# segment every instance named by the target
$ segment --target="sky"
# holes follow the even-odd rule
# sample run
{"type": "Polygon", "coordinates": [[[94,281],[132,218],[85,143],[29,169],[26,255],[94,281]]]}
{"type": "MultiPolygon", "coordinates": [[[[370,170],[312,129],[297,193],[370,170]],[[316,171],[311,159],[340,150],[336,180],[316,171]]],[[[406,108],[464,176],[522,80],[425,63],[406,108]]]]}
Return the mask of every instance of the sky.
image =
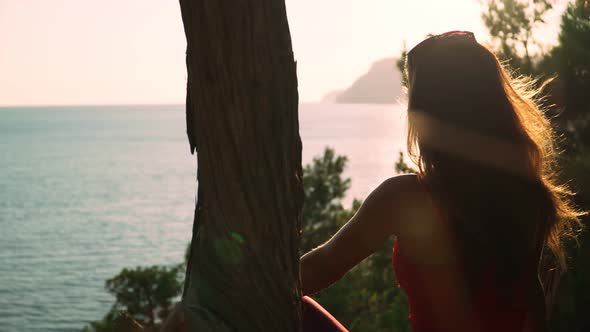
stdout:
{"type": "MultiPolygon", "coordinates": [[[[185,41],[178,0],[0,0],[0,106],[25,105],[144,104],[184,103],[186,89],[185,41]]],[[[354,80],[366,72],[374,61],[387,57],[398,57],[405,42],[409,49],[430,33],[439,33],[451,30],[471,30],[480,41],[488,41],[489,37],[481,21],[481,3],[477,0],[286,0],[295,57],[298,63],[299,99],[304,102],[317,102],[328,92],[349,87],[354,80]]],[[[557,9],[548,16],[548,25],[538,33],[543,42],[550,45],[555,42],[559,27],[559,15],[567,1],[558,1],[557,9]]]]}

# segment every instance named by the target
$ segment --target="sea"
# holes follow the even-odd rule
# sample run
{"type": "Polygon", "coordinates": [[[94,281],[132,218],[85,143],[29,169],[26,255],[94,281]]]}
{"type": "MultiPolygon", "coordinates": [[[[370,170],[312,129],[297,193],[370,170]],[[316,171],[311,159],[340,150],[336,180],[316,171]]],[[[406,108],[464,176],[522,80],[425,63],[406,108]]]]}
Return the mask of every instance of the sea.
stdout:
{"type": "MultiPolygon", "coordinates": [[[[186,133],[184,105],[137,105],[129,106],[9,107],[0,108],[0,332],[37,332],[80,331],[89,321],[101,319],[115,300],[104,288],[105,280],[112,277],[126,267],[176,264],[181,262],[191,235],[196,185],[197,158],[190,154],[186,133]]],[[[353,198],[362,199],[384,180],[395,175],[394,166],[400,151],[405,151],[406,114],[402,105],[380,105],[309,103],[300,105],[300,132],[303,143],[303,165],[321,155],[326,147],[333,147],[337,154],[347,156],[348,162],[344,175],[351,178],[352,184],[344,203],[349,206],[353,198]]]]}

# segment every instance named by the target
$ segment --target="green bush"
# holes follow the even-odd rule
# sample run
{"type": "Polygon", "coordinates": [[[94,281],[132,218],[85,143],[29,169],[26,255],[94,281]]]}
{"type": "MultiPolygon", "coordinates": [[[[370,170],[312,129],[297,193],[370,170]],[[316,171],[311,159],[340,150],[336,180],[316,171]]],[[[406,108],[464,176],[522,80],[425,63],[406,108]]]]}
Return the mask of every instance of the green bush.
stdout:
{"type": "Polygon", "coordinates": [[[87,332],[109,332],[114,331],[114,320],[118,317],[120,312],[125,312],[133,319],[147,326],[156,326],[157,320],[164,320],[169,313],[174,299],[181,295],[182,289],[182,278],[184,270],[184,264],[170,267],[162,266],[138,267],[131,269],[125,268],[117,275],[106,281],[105,286],[108,292],[115,296],[115,302],[111,309],[101,321],[90,322],[82,331],[87,332]]]}

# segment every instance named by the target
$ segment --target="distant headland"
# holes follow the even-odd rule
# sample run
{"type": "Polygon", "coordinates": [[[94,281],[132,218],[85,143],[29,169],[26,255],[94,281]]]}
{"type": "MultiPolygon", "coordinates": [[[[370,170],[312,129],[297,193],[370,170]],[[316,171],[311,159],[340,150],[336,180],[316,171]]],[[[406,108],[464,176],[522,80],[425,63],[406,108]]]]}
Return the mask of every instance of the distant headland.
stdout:
{"type": "Polygon", "coordinates": [[[386,58],[375,62],[371,66],[368,72],[360,77],[349,87],[343,90],[337,90],[330,92],[323,97],[322,102],[335,103],[353,103],[376,104],[389,104],[397,102],[401,94],[401,74],[396,65],[397,58],[386,58]]]}

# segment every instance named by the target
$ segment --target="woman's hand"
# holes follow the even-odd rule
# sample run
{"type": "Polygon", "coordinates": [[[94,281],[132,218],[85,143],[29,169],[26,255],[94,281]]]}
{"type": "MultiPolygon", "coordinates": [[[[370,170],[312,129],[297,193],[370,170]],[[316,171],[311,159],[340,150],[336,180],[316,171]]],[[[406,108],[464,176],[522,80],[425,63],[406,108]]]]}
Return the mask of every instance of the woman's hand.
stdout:
{"type": "Polygon", "coordinates": [[[189,332],[190,322],[189,323],[190,316],[184,307],[179,303],[178,303],[169,315],[166,320],[162,325],[161,332],[189,332]]]}

